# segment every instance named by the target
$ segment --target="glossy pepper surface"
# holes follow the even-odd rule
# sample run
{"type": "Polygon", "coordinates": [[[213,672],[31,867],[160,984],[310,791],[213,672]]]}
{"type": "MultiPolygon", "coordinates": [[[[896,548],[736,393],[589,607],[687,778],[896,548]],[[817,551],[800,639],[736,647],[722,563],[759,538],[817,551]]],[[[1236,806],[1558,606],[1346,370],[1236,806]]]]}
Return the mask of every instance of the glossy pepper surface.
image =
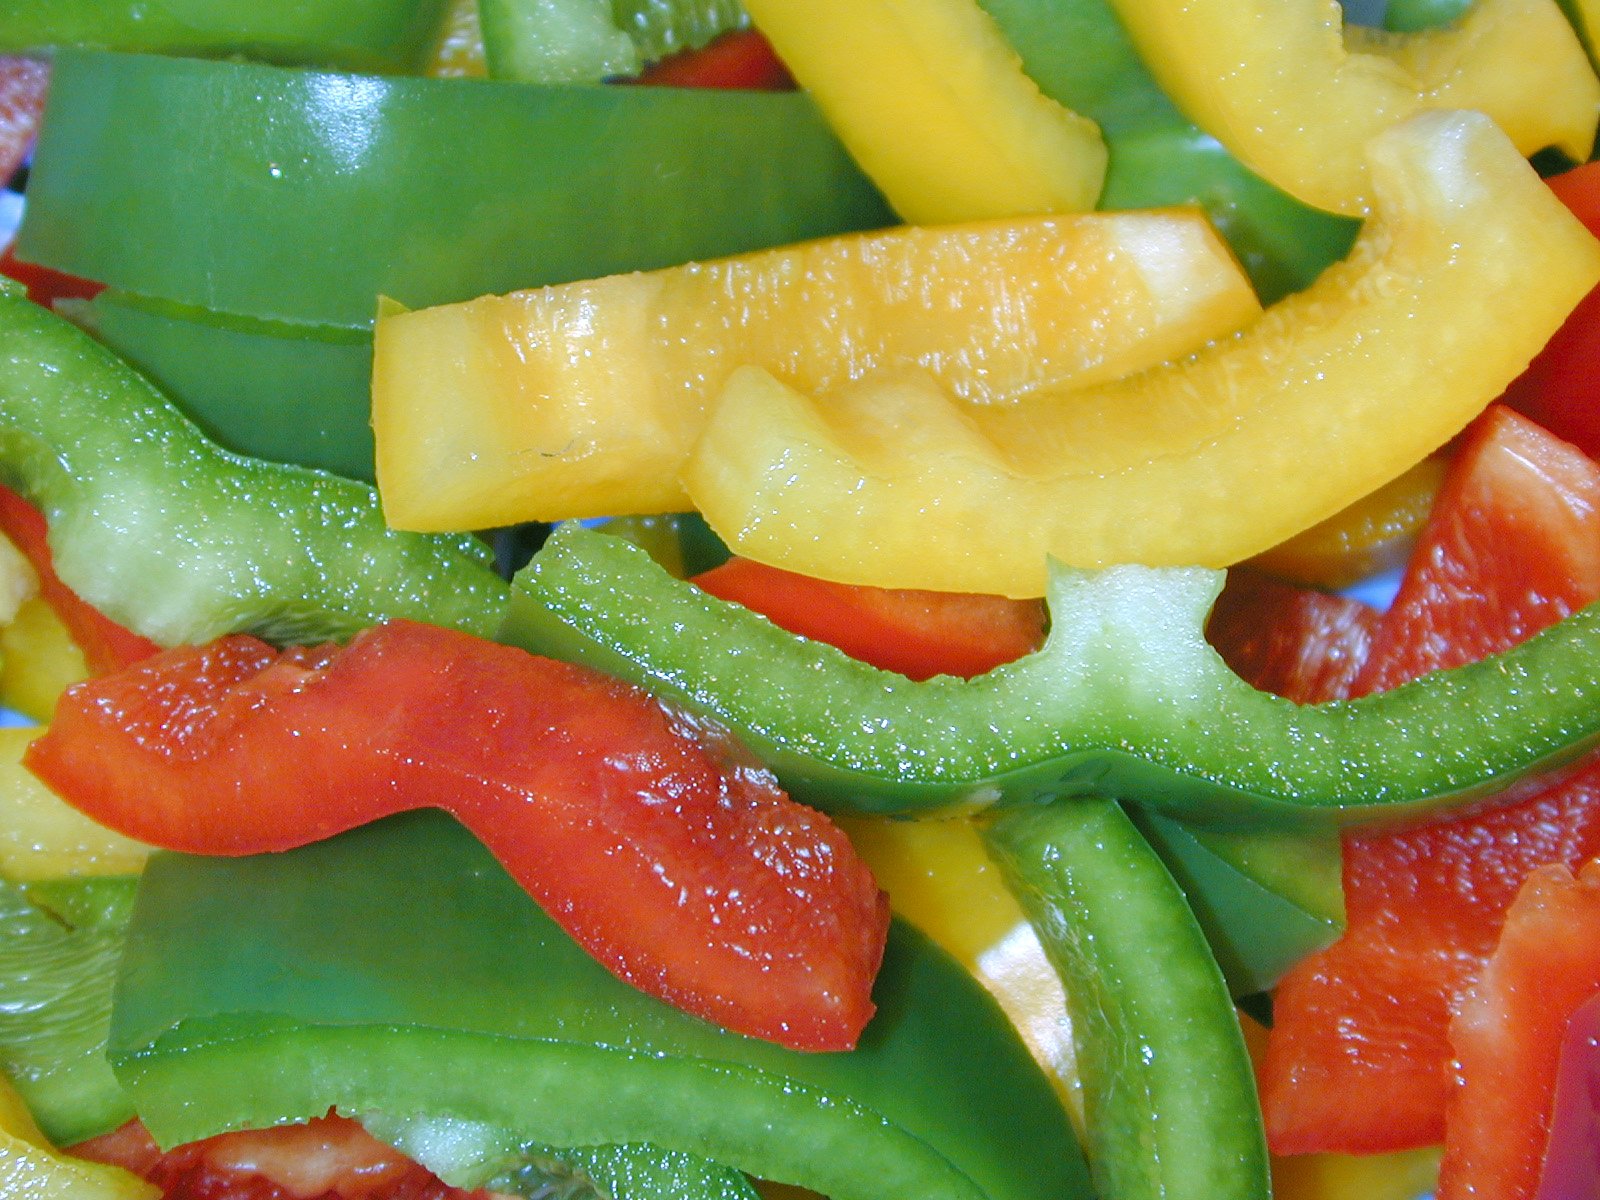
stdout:
{"type": "Polygon", "coordinates": [[[421,1114],[486,1122],[554,1146],[643,1141],[692,1151],[767,1179],[796,1183],[844,1200],[1085,1198],[1091,1193],[1065,1111],[998,1009],[961,968],[908,929],[896,927],[875,992],[879,1013],[856,1052],[805,1056],[719,1030],[627,988],[599,967],[551,924],[468,834],[439,814],[410,814],[299,851],[235,860],[162,857],[145,875],[119,978],[110,1054],[149,1128],[164,1145],[327,1111],[421,1114]],[[254,902],[242,913],[236,897],[247,891],[254,902]]]}
{"type": "Polygon", "coordinates": [[[1206,824],[1306,827],[1406,819],[1459,807],[1532,772],[1556,768],[1600,740],[1600,715],[1592,701],[1600,648],[1600,609],[1586,609],[1510,652],[1356,701],[1302,707],[1255,690],[1230,671],[1201,635],[1206,615],[1222,583],[1221,572],[1121,567],[1095,573],[1058,569],[1049,599],[1051,630],[1041,651],[969,681],[945,678],[918,683],[868,667],[829,647],[805,641],[666,574],[636,545],[579,527],[563,525],[514,582],[512,605],[500,637],[545,654],[598,667],[727,727],[773,769],[791,794],[828,811],[911,814],[1075,794],[1138,796],[1143,804],[1206,824]]]}
{"type": "Polygon", "coordinates": [[[346,637],[384,617],[396,614],[467,629],[492,629],[504,602],[505,586],[489,565],[488,549],[470,538],[397,535],[385,527],[372,489],[319,472],[244,459],[217,449],[138,374],[82,331],[23,297],[19,288],[0,293],[0,477],[46,514],[56,571],[82,598],[133,629],[164,644],[206,640],[221,633],[248,630],[293,641],[346,637]]]}
{"type": "Polygon", "coordinates": [[[65,46],[88,46],[202,56],[241,54],[276,62],[378,70],[404,70],[418,66],[431,46],[444,6],[444,0],[323,0],[309,5],[298,0],[270,0],[260,3],[208,0],[5,0],[0,5],[0,51],[39,52],[65,46]]]}

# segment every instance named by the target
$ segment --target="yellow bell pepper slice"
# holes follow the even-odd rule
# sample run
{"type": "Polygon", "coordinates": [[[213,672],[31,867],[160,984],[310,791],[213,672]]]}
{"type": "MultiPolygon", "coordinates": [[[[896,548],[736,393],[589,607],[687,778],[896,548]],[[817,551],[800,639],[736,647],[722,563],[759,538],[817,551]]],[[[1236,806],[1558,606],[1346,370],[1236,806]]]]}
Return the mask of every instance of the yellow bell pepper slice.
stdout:
{"type": "Polygon", "coordinates": [[[1276,545],[1399,475],[1458,431],[1518,374],[1600,275],[1600,244],[1570,215],[1492,122],[1479,114],[1428,112],[1378,137],[1371,149],[1376,208],[1348,258],[1238,334],[1188,359],[1110,385],[996,406],[959,408],[925,375],[855,385],[821,406],[757,368],[734,374],[684,476],[698,508],[736,553],[818,577],[879,586],[1042,595],[1048,555],[1085,568],[1117,563],[1228,565],[1276,545]]]}
{"type": "Polygon", "coordinates": [[[1435,454],[1333,516],[1250,560],[1253,567],[1286,580],[1325,590],[1341,590],[1379,573],[1403,566],[1427,518],[1447,470],[1447,457],[1435,454]]]}
{"type": "Polygon", "coordinates": [[[15,1200],[158,1200],[162,1190],[119,1168],[77,1159],[57,1153],[41,1133],[16,1090],[0,1074],[0,1195],[15,1200]]]}
{"type": "Polygon", "coordinates": [[[1381,38],[1358,32],[1345,41],[1339,0],[1111,0],[1152,72],[1186,115],[1267,180],[1309,204],[1349,215],[1363,215],[1372,197],[1362,151],[1373,135],[1425,109],[1479,106],[1502,125],[1525,155],[1553,144],[1580,162],[1591,152],[1600,107],[1600,87],[1582,46],[1554,0],[1479,0],[1455,27],[1381,38]]]}
{"type": "Polygon", "coordinates": [[[915,224],[938,224],[1023,214],[1093,209],[1104,181],[1108,153],[1096,125],[1041,94],[996,24],[973,0],[747,0],[745,7],[799,83],[810,93],[842,142],[902,219],[915,224]]]}
{"type": "Polygon", "coordinates": [[[377,476],[388,521],[398,528],[433,530],[492,527],[524,520],[681,511],[689,505],[679,474],[706,420],[705,410],[737,365],[757,363],[808,390],[827,390],[871,370],[913,362],[931,369],[967,402],[999,404],[1032,391],[1115,379],[1230,333],[1261,311],[1254,293],[1228,249],[1198,210],[1027,218],[932,229],[908,227],[801,244],[709,263],[577,283],[406,313],[379,314],[372,384],[377,476]]]}
{"type": "Polygon", "coordinates": [[[909,822],[855,818],[837,819],[890,898],[893,909],[956,958],[994,996],[1058,1092],[1081,1137],[1084,1130],[1083,1095],[1077,1072],[1070,1017],[1061,978],[1049,963],[1031,924],[993,866],[972,822],[963,818],[909,822]]]}
{"type": "Polygon", "coordinates": [[[42,731],[38,728],[0,727],[0,875],[21,882],[71,875],[132,874],[141,870],[152,848],[104,828],[60,799],[20,763],[28,743],[42,731]]]}
{"type": "Polygon", "coordinates": [[[484,78],[487,72],[477,0],[449,0],[441,21],[437,39],[424,68],[424,74],[438,78],[484,78]]]}
{"type": "Polygon", "coordinates": [[[88,678],[89,672],[83,654],[52,607],[41,598],[35,597],[24,602],[9,623],[0,628],[0,703],[37,722],[47,722],[53,713],[57,698],[66,687],[88,678]]]}

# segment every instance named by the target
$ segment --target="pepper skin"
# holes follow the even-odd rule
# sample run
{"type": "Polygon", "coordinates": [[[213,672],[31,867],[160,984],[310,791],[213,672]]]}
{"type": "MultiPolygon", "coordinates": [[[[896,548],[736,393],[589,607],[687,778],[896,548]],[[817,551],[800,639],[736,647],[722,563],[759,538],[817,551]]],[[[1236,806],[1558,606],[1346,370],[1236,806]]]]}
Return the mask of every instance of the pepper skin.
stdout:
{"type": "Polygon", "coordinates": [[[764,1179],[797,1184],[841,1200],[1088,1200],[1087,1174],[1065,1111],[997,1006],[959,966],[906,926],[894,927],[875,992],[879,1013],[857,1050],[843,1054],[798,1054],[703,1023],[619,983],[565,937],[465,831],[438,813],[404,815],[298,851],[240,859],[158,856],[144,877],[123,961],[110,1045],[111,1061],[153,1134],[165,1145],[327,1111],[412,1113],[484,1122],[550,1146],[647,1141],[663,1149],[685,1149],[764,1179]]]}
{"type": "Polygon", "coordinates": [[[1400,474],[1461,429],[1518,374],[1600,276],[1600,245],[1540,180],[1492,122],[1477,113],[1426,113],[1376,138],[1370,151],[1379,206],[1346,260],[1242,330],[1186,359],[1098,389],[1036,394],[1008,406],[958,408],[926,375],[870,377],[818,404],[753,367],[733,374],[683,475],[696,506],[735,554],[839,582],[1026,596],[1043,593],[1047,556],[1085,568],[1128,562],[1226,566],[1281,542],[1400,474]]]}
{"type": "Polygon", "coordinates": [[[918,683],[855,662],[834,648],[803,640],[663,572],[641,548],[571,524],[560,527],[514,582],[512,605],[499,637],[546,655],[595,666],[727,728],[773,770],[790,794],[828,812],[911,815],[1073,795],[1137,796],[1143,805],[1204,825],[1325,829],[1331,825],[1414,819],[1462,807],[1531,773],[1556,769],[1600,741],[1600,710],[1592,699],[1600,668],[1600,609],[1587,609],[1505,654],[1355,701],[1305,707],[1256,691],[1232,673],[1202,636],[1206,616],[1224,577],[1203,569],[1120,567],[1097,573],[1058,569],[1049,599],[1050,631],[1040,652],[971,680],[944,678],[918,683]]]}
{"type": "Polygon", "coordinates": [[[816,100],[847,147],[903,219],[913,224],[936,224],[1038,213],[1093,209],[1104,181],[1107,151],[1096,125],[1042,95],[977,0],[746,0],[746,9],[798,81],[816,100]]]}
{"type": "Polygon", "coordinates": [[[645,273],[618,276],[380,317],[376,332],[371,411],[386,518],[396,527],[433,530],[491,527],[519,521],[684,510],[689,504],[679,477],[716,397],[735,367],[756,362],[805,389],[830,389],[871,371],[918,363],[934,371],[966,404],[999,406],[1037,391],[1115,380],[1233,332],[1261,311],[1246,279],[1200,212],[1190,209],[1151,213],[1066,215],[859,234],[645,273]]]}
{"type": "Polygon", "coordinates": [[[237,630],[302,642],[345,637],[384,617],[401,615],[471,630],[492,630],[505,603],[505,584],[491,570],[487,548],[467,537],[433,538],[394,533],[385,527],[372,489],[333,476],[233,456],[211,444],[138,374],[82,331],[25,298],[19,286],[0,292],[0,477],[46,514],[56,572],[82,599],[131,629],[162,644],[196,642],[237,630]]]}
{"type": "Polygon", "coordinates": [[[1362,36],[1355,51],[1345,43],[1339,6],[1331,0],[1252,0],[1248,3],[1111,0],[1153,73],[1187,115],[1268,180],[1311,205],[1353,216],[1363,215],[1372,198],[1363,151],[1371,138],[1423,109],[1483,106],[1526,154],[1555,144],[1578,162],[1589,157],[1600,107],[1600,84],[1577,37],[1554,0],[1478,0],[1459,26],[1404,35],[1362,36]]]}
{"type": "Polygon", "coordinates": [[[31,1200],[160,1200],[160,1191],[125,1170],[59,1155],[36,1128],[24,1104],[4,1077],[0,1075],[0,1194],[31,1200]]]}
{"type": "Polygon", "coordinates": [[[444,0],[322,0],[309,5],[299,0],[267,0],[249,3],[234,0],[0,0],[0,52],[38,52],[66,46],[92,46],[202,57],[241,54],[278,63],[345,67],[349,69],[404,71],[419,66],[429,50],[444,7],[444,0]]]}

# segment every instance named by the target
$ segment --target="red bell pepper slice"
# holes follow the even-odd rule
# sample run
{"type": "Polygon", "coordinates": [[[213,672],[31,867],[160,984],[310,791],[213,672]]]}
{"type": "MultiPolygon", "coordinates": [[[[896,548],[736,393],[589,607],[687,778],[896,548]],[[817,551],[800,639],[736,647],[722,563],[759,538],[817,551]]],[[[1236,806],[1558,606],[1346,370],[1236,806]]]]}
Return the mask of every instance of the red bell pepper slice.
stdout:
{"type": "MultiPolygon", "coordinates": [[[[1544,863],[1577,864],[1600,851],[1600,764],[1592,759],[1564,782],[1487,812],[1406,830],[1346,836],[1344,872],[1348,925],[1344,938],[1291,971],[1277,992],[1261,1084],[1270,1141],[1279,1154],[1325,1150],[1364,1153],[1434,1144],[1444,1139],[1451,1010],[1494,948],[1505,913],[1524,877],[1544,863]]],[[[1379,621],[1362,681],[1379,687],[1517,643],[1600,592],[1600,469],[1580,453],[1503,408],[1479,421],[1457,457],[1392,609],[1379,621]]]]}
{"type": "MultiPolygon", "coordinates": [[[[1575,1014],[1600,993],[1600,862],[1591,862],[1576,876],[1564,865],[1533,871],[1508,911],[1499,942],[1451,1025],[1450,1038],[1456,1059],[1437,1200],[1532,1200],[1539,1188],[1550,1133],[1558,1072],[1568,1067],[1562,1060],[1564,1036],[1575,1014]]],[[[1554,1170],[1561,1170],[1560,1155],[1575,1153],[1594,1180],[1596,1144],[1592,1127],[1595,1096],[1581,1096],[1590,1110],[1589,1129],[1576,1146],[1549,1145],[1554,1170]]],[[[1554,1178],[1544,1195],[1586,1199],[1596,1193],[1556,1189],[1554,1178]]],[[[1593,1078],[1594,1044],[1573,1047],[1569,1039],[1567,1047],[1582,1050],[1593,1078]]]]}
{"type": "Polygon", "coordinates": [[[646,69],[634,82],[647,85],[727,89],[792,90],[797,85],[764,36],[754,29],[724,34],[700,49],[683,52],[663,60],[646,69]]]}
{"type": "MultiPolygon", "coordinates": [[[[1600,377],[1600,287],[1580,302],[1523,375],[1511,384],[1504,396],[1507,402],[1558,436],[1572,442],[1593,457],[1600,457],[1600,406],[1594,402],[1594,381],[1600,377]]],[[[1547,181],[1554,192],[1591,231],[1600,237],[1600,162],[1588,163],[1547,181]]]]}
{"type": "Polygon", "coordinates": [[[831,645],[864,662],[920,681],[942,674],[972,677],[1037,650],[1044,636],[1044,610],[1041,602],[1009,600],[1004,597],[879,588],[833,583],[736,557],[694,578],[693,582],[716,597],[745,605],[787,631],[831,645]]]}
{"type": "Polygon", "coordinates": [[[8,245],[0,256],[0,274],[25,285],[29,299],[45,308],[51,308],[58,299],[91,299],[104,290],[104,285],[42,266],[21,261],[15,256],[14,245],[8,245]]]}
{"type": "Polygon", "coordinates": [[[666,710],[645,693],[590,671],[448,630],[394,621],[359,634],[348,647],[279,650],[246,635],[169,651],[136,667],[68,689],[48,732],[31,744],[26,764],[62,796],[102,823],[156,845],[202,854],[242,855],[297,847],[404,809],[441,807],[471,829],[553,918],[608,969],[643,990],[734,1030],[804,1050],[849,1049],[873,1012],[870,990],[887,934],[888,904],[846,838],[826,817],[785,797],[768,773],[742,761],[733,747],[666,710]]]}
{"type": "Polygon", "coordinates": [[[117,623],[86,602],[62,582],[55,571],[47,540],[47,522],[39,510],[10,488],[0,485],[0,528],[29,560],[39,579],[41,596],[54,610],[84,654],[85,662],[92,674],[103,674],[115,671],[158,653],[162,647],[117,623]]]}
{"type": "Polygon", "coordinates": [[[356,1121],[333,1114],[304,1123],[226,1134],[162,1151],[138,1120],[70,1149],[73,1156],[121,1167],[160,1187],[166,1200],[492,1200],[490,1192],[451,1188],[422,1166],[370,1136],[356,1121]]]}

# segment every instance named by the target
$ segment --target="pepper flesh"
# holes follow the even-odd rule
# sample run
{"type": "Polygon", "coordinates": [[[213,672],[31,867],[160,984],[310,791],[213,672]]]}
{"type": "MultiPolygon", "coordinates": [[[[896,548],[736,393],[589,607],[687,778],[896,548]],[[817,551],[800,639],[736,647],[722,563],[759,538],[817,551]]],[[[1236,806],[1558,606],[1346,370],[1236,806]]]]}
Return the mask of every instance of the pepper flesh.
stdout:
{"type": "Polygon", "coordinates": [[[915,363],[935,371],[965,403],[1001,404],[1038,390],[1113,380],[1233,331],[1260,311],[1247,281],[1201,213],[1192,210],[1005,220],[929,229],[906,227],[699,263],[380,317],[375,336],[372,413],[386,517],[400,529],[455,529],[621,513],[681,511],[689,504],[679,476],[706,421],[706,409],[736,367],[755,362],[808,389],[829,389],[875,369],[915,363]]]}
{"type": "Polygon", "coordinates": [[[1223,581],[1220,571],[1125,566],[1095,573],[1058,568],[1049,600],[1051,628],[1041,651],[972,680],[936,679],[920,683],[872,669],[827,646],[803,640],[668,575],[638,546],[579,527],[562,526],[514,581],[511,607],[499,637],[537,652],[594,666],[726,728],[773,770],[790,794],[829,812],[898,814],[981,808],[1060,795],[1137,796],[1144,805],[1205,825],[1315,829],[1335,824],[1406,820],[1459,808],[1522,777],[1561,766],[1600,741],[1600,712],[1593,702],[1594,679],[1600,678],[1600,608],[1586,609],[1509,652],[1356,701],[1304,707],[1254,690],[1230,671],[1202,636],[1206,614],[1223,581]]]}
{"type": "Polygon", "coordinates": [[[1600,245],[1552,194],[1490,120],[1476,114],[1426,113],[1378,137],[1370,150],[1379,205],[1348,259],[1241,331],[1187,359],[1097,389],[1034,395],[1007,406],[958,409],[926,375],[869,379],[818,404],[754,367],[732,375],[684,473],[687,490],[710,525],[736,553],[804,574],[850,583],[1029,596],[1044,592],[1047,556],[1085,568],[1118,563],[1228,565],[1286,540],[1400,474],[1457,432],[1517,375],[1600,276],[1600,245]],[[1517,296],[1516,306],[1484,304],[1483,296],[1517,296]]]}
{"type": "Polygon", "coordinates": [[[0,477],[46,514],[56,570],[64,583],[89,603],[138,633],[167,645],[247,630],[294,641],[344,637],[390,614],[468,629],[492,630],[504,602],[505,586],[489,565],[488,550],[472,538],[400,535],[385,528],[373,490],[334,476],[232,456],[207,441],[151,385],[88,335],[9,288],[0,299],[0,477]]]}
{"type": "Polygon", "coordinates": [[[75,806],[112,828],[164,847],[218,855],[262,853],[306,844],[398,811],[433,805],[458,816],[576,940],[619,977],[711,1021],[801,1050],[848,1050],[873,1012],[869,996],[887,922],[887,903],[842,834],[824,817],[785,798],[767,773],[746,768],[717,741],[674,719],[647,695],[594,673],[452,631],[410,622],[392,622],[362,632],[347,647],[279,652],[245,635],[169,652],[131,670],[76,686],[64,696],[49,730],[29,746],[26,765],[75,806]]]}
{"type": "Polygon", "coordinates": [[[1423,109],[1482,105],[1526,154],[1555,144],[1578,162],[1588,158],[1600,105],[1600,87],[1582,46],[1554,0],[1478,0],[1458,27],[1408,34],[1408,42],[1368,43],[1368,51],[1351,51],[1341,36],[1342,15],[1334,0],[1255,0],[1241,4],[1163,0],[1111,0],[1152,71],[1181,109],[1269,181],[1312,205],[1353,216],[1362,214],[1373,198],[1363,151],[1371,138],[1423,109]]]}
{"type": "Polygon", "coordinates": [[[31,1200],[160,1200],[160,1190],[122,1169],[65,1157],[55,1152],[37,1128],[22,1101],[4,1077],[0,1075],[0,1194],[31,1200]]]}
{"type": "Polygon", "coordinates": [[[845,1200],[1088,1200],[1088,1176],[1064,1111],[1001,1012],[959,966],[903,925],[893,929],[876,993],[881,1015],[850,1054],[799,1054],[720,1030],[628,988],[579,951],[462,829],[440,814],[417,812],[296,851],[243,859],[159,857],[145,875],[124,958],[110,1054],[149,1128],[164,1145],[339,1109],[354,1112],[417,1113],[487,1122],[544,1144],[577,1145],[640,1141],[694,1152],[765,1179],[794,1183],[845,1200]]]}
{"type": "Polygon", "coordinates": [[[918,225],[1055,211],[1081,211],[1093,208],[1103,184],[1107,154],[1097,126],[1042,95],[977,0],[747,0],[746,8],[795,77],[814,96],[843,141],[902,218],[918,225]]]}

